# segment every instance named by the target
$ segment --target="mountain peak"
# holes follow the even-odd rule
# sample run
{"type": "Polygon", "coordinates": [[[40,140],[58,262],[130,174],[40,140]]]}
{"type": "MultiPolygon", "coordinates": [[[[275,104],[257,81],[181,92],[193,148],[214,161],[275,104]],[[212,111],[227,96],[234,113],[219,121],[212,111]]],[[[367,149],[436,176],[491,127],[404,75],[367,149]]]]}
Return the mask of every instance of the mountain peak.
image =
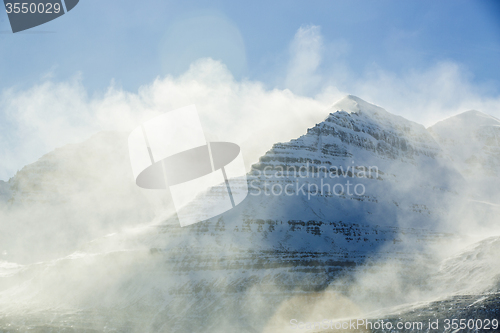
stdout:
{"type": "Polygon", "coordinates": [[[488,114],[475,110],[469,110],[447,119],[459,118],[457,119],[462,119],[467,121],[471,120],[475,120],[475,122],[485,123],[485,125],[500,125],[500,120],[497,118],[488,114]]]}
{"type": "Polygon", "coordinates": [[[488,116],[488,115],[480,111],[472,109],[461,113],[456,116],[460,116],[467,115],[482,116],[488,116]]]}
{"type": "Polygon", "coordinates": [[[335,117],[340,113],[344,112],[352,116],[353,115],[360,116],[374,125],[381,126],[386,130],[392,131],[398,128],[402,129],[404,133],[410,129],[415,132],[425,136],[427,131],[423,125],[416,123],[398,115],[393,114],[387,111],[383,108],[374,104],[372,104],[356,96],[348,95],[331,106],[330,110],[331,112],[329,117],[335,117]]]}
{"type": "Polygon", "coordinates": [[[443,120],[430,127],[430,131],[437,134],[441,134],[445,136],[450,135],[458,129],[464,130],[473,131],[479,128],[485,127],[500,126],[500,120],[497,118],[482,112],[475,110],[469,110],[443,120]]]}
{"type": "MultiPolygon", "coordinates": [[[[441,121],[427,129],[431,134],[457,165],[461,172],[469,178],[475,179],[474,184],[478,185],[483,183],[476,181],[485,177],[493,178],[497,177],[500,164],[500,120],[492,116],[476,110],[469,110],[441,121]]],[[[487,181],[489,187],[493,188],[495,183],[490,180],[487,181]]],[[[480,191],[484,194],[484,188],[480,191]]]]}
{"type": "Polygon", "coordinates": [[[339,101],[332,105],[331,109],[335,109],[337,111],[344,111],[350,113],[357,113],[364,112],[376,114],[381,113],[387,113],[387,111],[380,107],[376,105],[369,103],[358,97],[353,95],[348,95],[339,101]]]}

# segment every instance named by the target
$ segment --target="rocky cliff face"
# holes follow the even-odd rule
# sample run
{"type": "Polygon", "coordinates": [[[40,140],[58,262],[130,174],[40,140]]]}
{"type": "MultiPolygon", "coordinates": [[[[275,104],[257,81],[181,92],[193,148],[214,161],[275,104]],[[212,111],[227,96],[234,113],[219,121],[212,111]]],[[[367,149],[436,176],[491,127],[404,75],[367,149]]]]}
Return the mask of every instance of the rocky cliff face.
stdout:
{"type": "MultiPolygon", "coordinates": [[[[279,332],[293,315],[358,316],[374,309],[412,301],[435,294],[434,284],[452,284],[438,268],[453,267],[452,271],[467,278],[467,266],[457,266],[458,260],[443,261],[443,242],[451,246],[457,239],[446,218],[459,197],[464,179],[429,132],[422,126],[389,113],[354,96],[349,96],[333,106],[328,117],[295,140],[274,145],[252,168],[248,176],[250,195],[236,208],[212,219],[181,229],[175,216],[94,239],[67,257],[23,265],[0,262],[0,328],[39,331],[61,329],[78,332],[90,331],[185,332],[279,332]],[[344,313],[336,312],[339,307],[351,309],[344,313]]],[[[118,139],[94,155],[103,138],[98,136],[81,145],[65,148],[21,171],[13,180],[12,206],[41,202],[39,207],[64,207],[65,217],[57,220],[82,223],[75,216],[92,208],[98,202],[109,210],[113,222],[138,220],[134,213],[153,210],[136,191],[129,173],[125,140],[118,139]],[[93,199],[76,206],[66,204],[89,197],[93,199]],[[114,191],[124,197],[116,201],[114,191]]],[[[483,269],[492,263],[465,256],[483,269]]],[[[479,294],[486,290],[491,278],[475,292],[479,294]]],[[[66,230],[57,235],[66,237],[72,233],[66,230]]]]}
{"type": "MultiPolygon", "coordinates": [[[[289,142],[276,144],[252,168],[250,175],[251,194],[264,193],[261,205],[281,208],[255,210],[257,214],[261,211],[276,217],[294,219],[315,216],[327,220],[338,216],[342,219],[355,215],[354,221],[395,226],[418,227],[439,227],[437,219],[442,219],[459,188],[462,177],[455,168],[448,163],[441,148],[423,126],[391,114],[354,96],[349,96],[332,106],[330,114],[325,121],[307,130],[307,134],[289,142]],[[303,183],[306,190],[305,195],[298,190],[303,183]],[[277,205],[276,200],[283,200],[277,205]],[[317,188],[319,193],[314,195],[317,188]]],[[[250,202],[254,202],[256,198],[250,198],[250,202]]]]}
{"type": "Polygon", "coordinates": [[[440,147],[423,126],[391,114],[381,108],[366,102],[354,96],[348,96],[332,106],[330,115],[321,123],[307,130],[307,134],[291,142],[274,145],[272,150],[261,158],[261,163],[273,162],[274,165],[292,165],[301,166],[307,161],[318,166],[323,164],[332,166],[340,162],[350,162],[354,159],[364,162],[382,162],[384,167],[390,166],[395,162],[417,163],[419,158],[431,160],[441,158],[443,153],[440,147]]]}

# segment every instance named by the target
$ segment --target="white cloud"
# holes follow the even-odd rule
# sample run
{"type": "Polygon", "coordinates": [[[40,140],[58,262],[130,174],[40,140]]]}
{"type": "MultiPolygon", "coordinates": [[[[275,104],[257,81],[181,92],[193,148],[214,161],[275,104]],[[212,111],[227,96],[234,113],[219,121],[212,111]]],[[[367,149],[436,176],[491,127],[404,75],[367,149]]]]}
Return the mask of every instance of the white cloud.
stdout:
{"type": "Polygon", "coordinates": [[[2,162],[0,178],[8,178],[24,165],[32,162],[42,154],[66,144],[81,141],[99,130],[117,130],[130,131],[144,121],[158,114],[191,104],[196,104],[209,140],[227,140],[241,145],[247,167],[262,155],[276,142],[289,140],[304,133],[304,129],[322,120],[325,116],[326,105],[313,99],[296,95],[287,90],[266,90],[261,83],[248,81],[236,82],[225,66],[219,62],[209,59],[203,59],[194,63],[187,72],[177,78],[168,77],[155,80],[152,84],[142,87],[137,94],[110,87],[105,96],[89,97],[85,89],[78,80],[62,83],[47,82],[25,91],[8,91],[1,96],[1,106],[12,125],[8,131],[0,134],[0,141],[9,143],[0,151],[2,162]]]}
{"type": "Polygon", "coordinates": [[[475,109],[500,118],[500,96],[488,96],[489,89],[487,85],[479,85],[472,82],[473,77],[466,69],[454,62],[448,61],[439,63],[423,71],[411,70],[405,74],[399,75],[383,70],[377,70],[369,73],[363,78],[358,79],[351,83],[352,93],[374,102],[390,111],[422,124],[429,126],[443,119],[468,110],[475,109]]]}
{"type": "Polygon", "coordinates": [[[321,76],[316,72],[322,61],[323,42],[323,38],[321,34],[319,26],[310,25],[312,26],[303,26],[299,28],[290,46],[291,57],[285,82],[286,86],[296,93],[301,94],[308,93],[317,89],[321,82],[321,76]]]}
{"type": "Polygon", "coordinates": [[[0,134],[0,179],[7,179],[23,166],[34,161],[43,154],[63,145],[81,141],[95,132],[103,130],[118,130],[129,131],[142,122],[158,114],[191,104],[196,104],[209,140],[224,140],[239,143],[242,148],[247,168],[269,149],[273,143],[286,141],[304,134],[307,128],[324,119],[327,115],[326,108],[346,94],[353,94],[383,107],[389,111],[428,126],[439,120],[470,109],[476,109],[500,118],[500,96],[488,96],[488,86],[473,83],[471,75],[458,64],[449,61],[440,63],[423,71],[413,70],[403,74],[397,74],[381,69],[371,70],[361,77],[348,76],[350,72],[346,59],[348,46],[342,41],[343,47],[337,49],[338,66],[331,72],[319,72],[324,46],[319,26],[305,26],[298,30],[290,46],[291,55],[288,71],[284,78],[289,89],[266,89],[263,83],[256,81],[236,80],[224,64],[210,59],[201,59],[193,63],[188,71],[177,77],[168,76],[141,87],[137,93],[127,92],[112,86],[101,96],[89,96],[78,77],[66,83],[47,81],[26,90],[6,90],[0,96],[0,108],[6,121],[0,134]],[[341,80],[334,76],[343,72],[341,80]],[[313,97],[305,97],[300,94],[306,94],[313,97]]]}

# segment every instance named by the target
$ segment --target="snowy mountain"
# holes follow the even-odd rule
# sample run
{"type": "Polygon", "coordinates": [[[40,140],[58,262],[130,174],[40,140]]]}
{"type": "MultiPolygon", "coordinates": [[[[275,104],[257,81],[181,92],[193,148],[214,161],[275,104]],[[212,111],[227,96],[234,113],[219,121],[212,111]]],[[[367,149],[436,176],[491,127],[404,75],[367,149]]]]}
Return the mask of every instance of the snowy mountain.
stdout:
{"type": "Polygon", "coordinates": [[[464,294],[476,294],[484,291],[484,286],[491,286],[491,291],[496,292],[500,291],[500,263],[498,259],[498,254],[500,251],[500,236],[493,236],[472,244],[456,254],[448,258],[442,262],[440,268],[439,279],[442,279],[444,285],[453,285],[455,289],[464,294]]]}
{"type": "Polygon", "coordinates": [[[478,111],[471,110],[439,122],[428,129],[436,140],[442,146],[448,157],[454,163],[461,173],[468,181],[472,191],[472,195],[480,200],[500,203],[500,198],[498,195],[498,186],[500,186],[500,179],[499,175],[500,165],[500,120],[496,118],[478,111]]]}
{"type": "Polygon", "coordinates": [[[67,145],[43,156],[38,161],[23,168],[6,183],[0,185],[0,197],[3,190],[5,208],[0,213],[2,220],[0,224],[0,252],[7,251],[3,259],[18,262],[28,262],[52,259],[72,253],[79,246],[91,240],[130,225],[150,221],[154,215],[150,204],[142,190],[129,180],[134,179],[128,164],[127,133],[113,132],[102,132],[79,144],[67,145]]]}
{"type": "MultiPolygon", "coordinates": [[[[133,184],[127,156],[125,135],[118,133],[102,133],[81,144],[62,148],[20,171],[9,183],[13,184],[8,215],[12,221],[28,222],[30,216],[42,216],[45,223],[36,225],[36,231],[23,236],[37,235],[39,245],[59,239],[76,239],[72,254],[35,263],[31,254],[25,264],[0,261],[0,326],[1,330],[42,331],[66,330],[77,332],[91,331],[172,332],[280,332],[294,315],[336,317],[361,316],[377,309],[425,300],[451,301],[450,297],[465,290],[463,284],[454,284],[450,277],[459,276],[462,282],[471,279],[470,268],[484,273],[495,261],[495,241],[489,240],[462,251],[459,245],[465,240],[457,236],[449,212],[462,202],[461,195],[465,180],[450,159],[450,151],[441,149],[432,131],[353,96],[348,96],[332,106],[326,119],[295,140],[275,144],[251,169],[248,175],[249,196],[232,211],[182,229],[174,214],[148,224],[157,205],[133,184]],[[63,228],[54,236],[49,233],[64,224],[83,228],[83,232],[63,228]],[[103,237],[103,230],[114,230],[112,234],[103,237]],[[92,235],[95,239],[82,245],[92,235]]],[[[493,270],[473,292],[478,295],[496,290],[494,282],[499,272],[493,270]]],[[[55,243],[67,252],[72,242],[55,243]]],[[[410,313],[411,306],[400,313],[410,313]]]]}
{"type": "Polygon", "coordinates": [[[429,128],[429,131],[460,169],[464,177],[471,178],[492,177],[498,177],[498,171],[500,167],[500,120],[494,117],[475,110],[471,110],[439,122],[433,126],[429,128]]]}
{"type": "MultiPolygon", "coordinates": [[[[263,193],[267,185],[268,193],[275,186],[284,188],[289,182],[316,184],[321,193],[303,200],[303,196],[293,195],[286,199],[292,203],[280,217],[285,218],[300,218],[313,215],[323,219],[329,219],[335,211],[340,216],[349,216],[356,211],[362,211],[361,216],[356,216],[356,221],[365,220],[395,226],[401,223],[415,227],[429,226],[446,210],[447,200],[454,196],[456,180],[462,178],[458,172],[446,162],[441,149],[423,126],[391,114],[379,107],[369,104],[354,96],[348,96],[331,107],[332,112],[325,121],[309,129],[305,135],[286,143],[275,144],[252,168],[250,187],[258,192],[258,187],[263,193]],[[301,168],[308,168],[307,177],[302,177],[306,172],[298,173],[301,168]],[[352,186],[351,194],[347,192],[348,180],[352,186]],[[404,221],[397,216],[405,215],[404,221]],[[370,218],[373,213],[376,217],[370,218]]],[[[276,195],[272,195],[261,203],[273,205],[276,195]]],[[[273,208],[268,214],[278,214],[273,208]]]]}
{"type": "MultiPolygon", "coordinates": [[[[373,314],[372,322],[383,320],[392,323],[395,328],[398,322],[421,323],[424,331],[429,328],[429,320],[436,324],[434,331],[447,333],[459,331],[456,327],[452,327],[452,323],[463,326],[462,321],[466,324],[460,331],[471,332],[495,332],[500,331],[500,306],[499,302],[500,290],[500,263],[498,259],[498,252],[500,248],[500,236],[495,236],[474,243],[464,249],[445,259],[440,263],[438,273],[432,276],[432,284],[439,287],[439,292],[428,296],[427,300],[399,306],[393,309],[387,309],[385,316],[379,311],[373,314]]],[[[371,331],[379,333],[395,331],[390,329],[378,329],[371,331]]]]}

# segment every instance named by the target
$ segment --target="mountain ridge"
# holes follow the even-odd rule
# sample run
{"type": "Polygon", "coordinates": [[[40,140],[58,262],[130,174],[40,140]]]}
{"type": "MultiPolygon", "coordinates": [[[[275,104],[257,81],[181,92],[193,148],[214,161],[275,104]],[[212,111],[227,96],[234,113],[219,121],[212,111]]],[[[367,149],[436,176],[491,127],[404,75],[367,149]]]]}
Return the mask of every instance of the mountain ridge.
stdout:
{"type": "MultiPolygon", "coordinates": [[[[478,250],[456,250],[464,240],[456,235],[457,230],[444,222],[462,197],[457,184],[463,181],[458,170],[449,164],[445,152],[423,126],[404,119],[352,96],[348,96],[321,122],[296,139],[283,143],[277,143],[253,165],[248,175],[249,195],[241,204],[226,213],[181,229],[174,214],[140,225],[140,217],[128,217],[132,211],[141,208],[152,213],[153,208],[138,192],[139,202],[117,200],[119,210],[128,202],[126,213],[112,217],[114,223],[135,221],[137,225],[85,242],[75,242],[70,254],[26,265],[0,263],[0,329],[45,330],[70,327],[75,330],[158,332],[167,327],[173,331],[194,332],[202,325],[206,332],[273,331],[267,323],[291,300],[297,311],[305,312],[321,297],[331,300],[348,299],[345,303],[332,303],[336,305],[354,304],[361,312],[415,301],[434,293],[433,284],[436,275],[446,282],[457,271],[466,281],[470,267],[486,271],[498,242],[493,239],[479,244],[478,250]],[[371,177],[360,175],[361,167],[377,166],[377,173],[371,177]],[[364,192],[348,192],[347,181],[364,188],[364,192]],[[473,261],[483,251],[487,260],[473,261]],[[318,191],[325,184],[331,185],[327,192],[318,191]],[[335,185],[345,186],[342,191],[335,191],[335,185]]],[[[110,144],[91,159],[96,163],[81,164],[76,157],[89,155],[81,152],[62,156],[76,158],[78,164],[59,164],[49,173],[64,180],[61,195],[71,202],[72,191],[67,190],[67,180],[83,179],[93,172],[102,172],[102,178],[93,179],[81,192],[71,186],[80,196],[91,195],[103,205],[116,204],[117,199],[107,192],[98,196],[99,190],[119,184],[129,200],[136,189],[122,183],[133,185],[126,155],[126,140],[110,140],[110,144]],[[103,155],[112,162],[110,170],[103,172],[103,155]],[[84,174],[76,172],[84,164],[84,174]]],[[[93,202],[84,202],[64,212],[69,224],[77,213],[92,209],[93,202]]],[[[487,282],[473,291],[480,295],[497,275],[497,270],[492,270],[487,282]]],[[[14,180],[29,190],[36,177],[14,180]]],[[[88,152],[98,141],[72,147],[88,152]]],[[[445,294],[443,304],[458,304],[445,294]]],[[[39,192],[32,200],[47,199],[39,192]]],[[[144,213],[142,221],[147,222],[150,215],[144,213]]],[[[451,293],[461,291],[450,285],[451,293]]],[[[53,207],[43,200],[43,207],[53,207]]],[[[218,199],[215,191],[211,199],[218,199]]]]}

